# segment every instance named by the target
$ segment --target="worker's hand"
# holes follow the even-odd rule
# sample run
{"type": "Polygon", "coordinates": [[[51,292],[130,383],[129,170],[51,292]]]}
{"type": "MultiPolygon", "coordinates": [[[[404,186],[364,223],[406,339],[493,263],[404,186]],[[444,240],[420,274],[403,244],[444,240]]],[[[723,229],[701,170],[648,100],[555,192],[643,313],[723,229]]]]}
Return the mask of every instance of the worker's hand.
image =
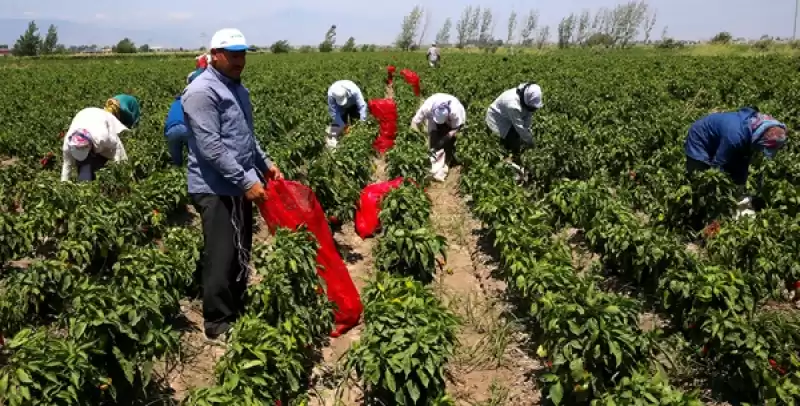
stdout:
{"type": "Polygon", "coordinates": [[[256,204],[260,204],[266,201],[266,194],[263,186],[261,182],[259,181],[246,191],[245,196],[247,200],[255,202],[256,204]]]}
{"type": "Polygon", "coordinates": [[[270,180],[283,180],[284,178],[283,174],[282,173],[277,165],[273,163],[272,167],[269,169],[266,177],[270,180]]]}
{"type": "Polygon", "coordinates": [[[457,130],[458,129],[456,129],[449,131],[447,134],[448,137],[452,138],[456,136],[457,130]]]}
{"type": "Polygon", "coordinates": [[[344,128],[343,133],[345,134],[349,134],[350,132],[350,126],[348,125],[347,124],[344,128]]]}

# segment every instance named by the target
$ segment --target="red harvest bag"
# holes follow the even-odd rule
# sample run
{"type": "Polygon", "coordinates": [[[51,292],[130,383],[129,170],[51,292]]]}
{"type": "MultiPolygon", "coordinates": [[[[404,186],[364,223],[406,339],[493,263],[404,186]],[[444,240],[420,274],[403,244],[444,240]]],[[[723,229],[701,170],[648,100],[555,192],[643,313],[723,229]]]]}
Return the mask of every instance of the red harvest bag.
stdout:
{"type": "Polygon", "coordinates": [[[420,97],[421,93],[420,86],[420,79],[417,73],[408,69],[403,69],[399,72],[406,82],[412,86],[415,96],[420,97]]]}
{"type": "Polygon", "coordinates": [[[376,232],[379,226],[379,216],[382,198],[390,191],[402,185],[403,181],[403,177],[399,177],[392,180],[370,184],[363,189],[360,195],[359,205],[355,214],[355,226],[357,234],[363,239],[370,237],[376,232]]]}
{"type": "Polygon", "coordinates": [[[317,253],[318,273],[326,282],[328,299],[336,305],[335,316],[335,330],[331,333],[331,337],[337,337],[358,324],[363,308],[359,294],[352,280],[345,264],[338,252],[323,210],[312,190],[298,182],[283,180],[270,180],[266,187],[267,200],[259,206],[259,211],[273,234],[279,226],[294,229],[303,224],[316,236],[320,247],[317,253]]]}
{"type": "Polygon", "coordinates": [[[388,99],[373,99],[368,102],[369,111],[379,122],[379,134],[373,143],[373,147],[380,153],[384,153],[393,146],[397,131],[397,108],[395,100],[386,98],[388,99]]]}

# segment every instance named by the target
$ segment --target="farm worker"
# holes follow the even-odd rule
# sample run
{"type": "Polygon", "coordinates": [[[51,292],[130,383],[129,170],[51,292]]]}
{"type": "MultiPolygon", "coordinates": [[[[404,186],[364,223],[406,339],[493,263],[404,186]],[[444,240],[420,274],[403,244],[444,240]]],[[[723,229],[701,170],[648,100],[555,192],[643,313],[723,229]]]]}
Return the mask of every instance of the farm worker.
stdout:
{"type": "Polygon", "coordinates": [[[266,198],[263,182],[267,179],[283,179],[281,172],[261,147],[254,135],[253,111],[248,90],[242,85],[240,76],[245,67],[248,46],[244,36],[238,29],[226,28],[216,32],[211,40],[212,63],[186,87],[181,98],[185,121],[189,130],[188,147],[188,192],[201,217],[204,239],[204,261],[202,273],[204,331],[207,339],[214,342],[226,342],[232,324],[244,310],[244,295],[247,284],[253,227],[253,203],[262,204],[266,198]]]}
{"type": "Polygon", "coordinates": [[[61,181],[69,181],[73,168],[77,167],[78,181],[91,181],[96,179],[96,172],[105,166],[108,161],[120,162],[128,158],[119,134],[138,125],[140,114],[140,108],[136,98],[126,94],[119,94],[107,100],[104,108],[89,107],[78,112],[73,119],[65,136],[62,148],[63,156],[63,163],[61,177],[61,181]]]}
{"type": "Polygon", "coordinates": [[[429,65],[431,67],[437,67],[439,63],[440,59],[440,52],[435,43],[428,49],[428,50],[426,55],[428,59],[429,65]]]}
{"type": "MultiPolygon", "coordinates": [[[[183,110],[181,104],[181,95],[179,94],[172,103],[165,121],[164,134],[167,140],[168,148],[173,164],[180,167],[183,163],[183,147],[187,144],[189,131],[185,123],[183,110]]],[[[198,68],[189,74],[186,79],[187,86],[205,70],[198,68]]]]}
{"type": "Polygon", "coordinates": [[[334,148],[338,142],[338,138],[342,132],[347,131],[347,127],[351,122],[357,118],[364,122],[367,117],[367,105],[360,89],[355,83],[349,80],[340,80],[333,83],[329,88],[327,94],[328,110],[332,121],[328,132],[327,145],[334,148]]]}
{"type": "Polygon", "coordinates": [[[198,69],[205,69],[211,61],[211,56],[208,52],[203,54],[196,57],[196,64],[195,68],[198,69]]]}
{"type": "MultiPolygon", "coordinates": [[[[770,116],[749,107],[744,107],[737,111],[712,113],[694,122],[690,128],[685,144],[686,170],[688,174],[713,168],[717,168],[728,174],[734,182],[743,189],[746,183],[752,158],[755,152],[762,152],[766,158],[772,159],[780,148],[784,146],[787,140],[787,126],[770,116]]],[[[750,197],[746,197],[740,202],[737,216],[754,214],[750,206],[750,197]]]]}
{"type": "MultiPolygon", "coordinates": [[[[512,161],[517,160],[522,149],[533,146],[534,140],[530,129],[533,113],[543,107],[541,86],[534,83],[523,83],[515,88],[509,89],[500,94],[488,108],[485,121],[489,130],[499,136],[505,148],[511,153],[512,161]]],[[[522,175],[524,171],[516,162],[509,163],[522,175]]]]}
{"type": "Polygon", "coordinates": [[[426,99],[417,111],[411,122],[412,131],[422,132],[419,126],[425,120],[430,152],[431,173],[436,181],[444,181],[449,170],[449,166],[454,160],[456,136],[458,132],[466,123],[466,112],[464,107],[457,98],[449,94],[437,93],[426,99]]]}

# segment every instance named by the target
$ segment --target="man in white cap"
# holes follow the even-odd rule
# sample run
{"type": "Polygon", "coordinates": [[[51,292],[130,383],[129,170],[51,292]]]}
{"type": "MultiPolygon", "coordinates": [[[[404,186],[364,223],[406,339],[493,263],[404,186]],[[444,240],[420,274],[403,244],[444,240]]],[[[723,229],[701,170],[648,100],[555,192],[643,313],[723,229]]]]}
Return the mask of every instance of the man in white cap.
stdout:
{"type": "Polygon", "coordinates": [[[329,88],[327,93],[328,111],[331,118],[331,125],[329,130],[328,145],[335,148],[339,136],[351,122],[357,119],[361,121],[365,121],[367,117],[367,104],[363,95],[359,87],[353,82],[349,80],[340,80],[333,83],[329,88]]]}
{"type": "Polygon", "coordinates": [[[489,130],[498,135],[501,139],[504,146],[511,154],[511,165],[523,176],[523,171],[519,164],[512,161],[518,160],[520,152],[525,148],[533,146],[534,140],[530,128],[533,113],[543,107],[541,87],[537,84],[531,83],[523,83],[516,87],[505,91],[488,107],[486,115],[486,123],[489,130]]]}
{"type": "Polygon", "coordinates": [[[281,172],[260,146],[254,134],[253,111],[248,90],[241,83],[240,76],[244,69],[248,45],[242,33],[236,29],[222,29],[214,34],[210,43],[211,64],[186,87],[181,98],[186,126],[189,130],[188,145],[188,191],[201,217],[204,237],[204,261],[202,272],[204,329],[207,339],[214,341],[225,341],[232,324],[243,313],[248,276],[253,227],[253,202],[261,204],[266,198],[263,182],[270,179],[282,179],[281,172]]]}
{"type": "Polygon", "coordinates": [[[456,136],[458,132],[466,123],[466,112],[464,107],[457,98],[449,94],[437,93],[426,99],[417,111],[411,122],[411,130],[421,132],[420,125],[425,120],[429,140],[431,171],[434,179],[438,181],[444,181],[449,170],[449,166],[454,160],[456,136]]]}

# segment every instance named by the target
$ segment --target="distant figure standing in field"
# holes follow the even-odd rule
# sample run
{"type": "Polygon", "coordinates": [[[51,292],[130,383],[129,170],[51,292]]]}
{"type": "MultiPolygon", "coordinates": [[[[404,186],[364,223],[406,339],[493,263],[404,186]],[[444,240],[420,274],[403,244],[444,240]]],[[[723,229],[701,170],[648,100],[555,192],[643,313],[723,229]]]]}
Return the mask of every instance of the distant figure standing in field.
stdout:
{"type": "Polygon", "coordinates": [[[254,135],[253,113],[249,92],[241,83],[240,75],[244,70],[248,45],[242,33],[235,29],[222,29],[214,34],[211,40],[212,61],[205,71],[187,86],[181,98],[185,121],[189,130],[188,179],[188,191],[201,217],[204,239],[204,260],[202,273],[204,329],[207,340],[225,342],[232,324],[244,311],[253,229],[253,202],[262,203],[266,198],[263,182],[267,179],[282,179],[283,175],[260,146],[254,135]]]}
{"type": "MultiPolygon", "coordinates": [[[[189,135],[189,131],[185,123],[183,109],[181,105],[181,94],[178,94],[173,101],[166,117],[164,129],[164,135],[167,140],[168,148],[173,164],[180,167],[183,163],[183,149],[187,144],[189,135]]],[[[205,70],[198,68],[187,76],[186,80],[187,86],[205,70]]]]}
{"type": "Polygon", "coordinates": [[[466,112],[464,107],[457,98],[449,94],[437,93],[426,99],[417,111],[411,122],[411,130],[421,132],[420,126],[425,120],[430,152],[431,172],[434,179],[438,181],[444,181],[449,171],[449,167],[455,160],[455,146],[457,133],[466,124],[466,112]]]}
{"type": "MultiPolygon", "coordinates": [[[[787,142],[787,126],[768,115],[763,114],[750,107],[744,107],[737,111],[712,113],[703,117],[692,124],[685,143],[686,167],[687,174],[712,168],[716,168],[728,174],[736,185],[744,188],[748,177],[750,164],[756,152],[762,152],[767,159],[772,159],[787,142]]],[[[740,204],[739,214],[752,214],[749,197],[745,197],[740,204]]],[[[759,179],[760,185],[763,179],[759,179]]]]}
{"type": "Polygon", "coordinates": [[[485,121],[489,130],[499,136],[504,146],[511,154],[511,164],[522,176],[523,170],[518,164],[519,155],[524,148],[533,146],[534,140],[530,129],[533,113],[543,107],[541,86],[533,83],[523,83],[515,88],[509,89],[500,94],[488,108],[485,121]]]}
{"type": "Polygon", "coordinates": [[[79,111],[73,119],[68,130],[65,135],[62,147],[63,159],[61,181],[69,181],[73,169],[77,167],[78,181],[92,181],[96,179],[96,172],[105,166],[108,161],[119,162],[127,159],[126,152],[119,134],[138,125],[140,114],[140,109],[137,99],[127,94],[119,94],[108,100],[104,108],[89,107],[79,111]]]}
{"type": "Polygon", "coordinates": [[[349,80],[340,80],[333,83],[328,89],[327,96],[328,111],[331,118],[331,123],[329,131],[328,146],[335,147],[342,132],[345,132],[350,123],[356,120],[365,121],[367,118],[367,104],[363,95],[359,87],[353,82],[349,80]]]}
{"type": "Polygon", "coordinates": [[[431,67],[438,67],[438,66],[440,59],[440,52],[435,43],[428,49],[428,50],[426,55],[428,59],[429,65],[431,67]]]}

